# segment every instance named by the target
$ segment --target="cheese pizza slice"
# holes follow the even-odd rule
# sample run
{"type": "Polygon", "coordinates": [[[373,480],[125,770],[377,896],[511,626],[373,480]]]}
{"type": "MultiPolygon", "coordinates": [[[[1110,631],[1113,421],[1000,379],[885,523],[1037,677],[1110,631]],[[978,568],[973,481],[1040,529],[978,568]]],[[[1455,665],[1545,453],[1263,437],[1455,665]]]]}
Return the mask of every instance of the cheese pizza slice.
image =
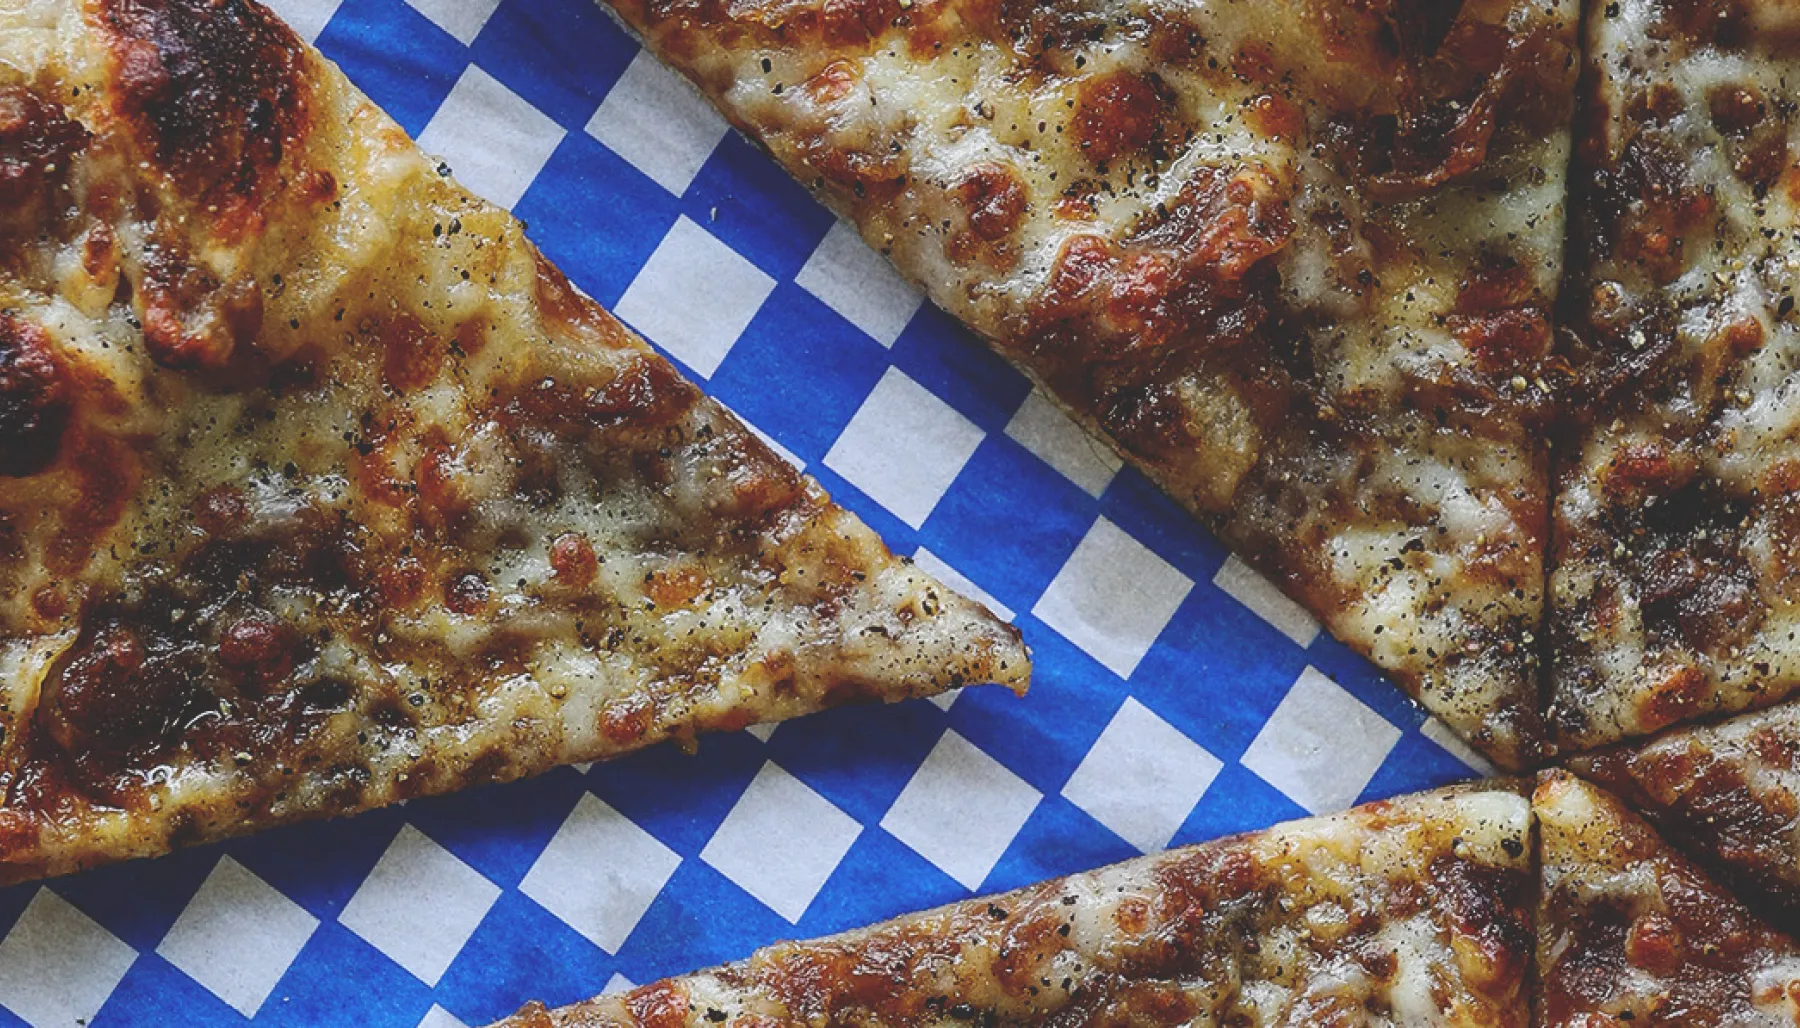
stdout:
{"type": "Polygon", "coordinates": [[[1595,746],[1700,716],[1771,704],[1800,688],[1800,322],[1795,321],[1795,271],[1800,268],[1800,178],[1791,141],[1800,104],[1800,22],[1791,3],[1619,0],[1590,19],[1590,104],[1578,158],[1567,355],[1578,379],[1568,408],[1575,419],[1558,470],[1550,722],[1567,748],[1595,746]]]}
{"type": "Polygon", "coordinates": [[[772,1028],[783,1025],[941,1026],[978,1025],[1300,1026],[1304,1025],[1527,1026],[1532,883],[1529,805],[1518,787],[1488,784],[1415,795],[1154,856],[916,915],[832,938],[772,946],[739,963],[657,983],[553,1012],[534,1004],[507,1023],[508,1028],[772,1028]]]}
{"type": "Polygon", "coordinates": [[[1557,382],[1545,369],[1561,265],[1565,171],[1576,73],[1574,0],[1191,0],[736,0],[610,0],[623,19],[945,309],[960,317],[1350,643],[1369,655],[1439,716],[1499,761],[1516,766],[1538,756],[1542,734],[1536,680],[1549,499],[1542,421],[1557,382]]]}
{"type": "Polygon", "coordinates": [[[1671,729],[1647,741],[1636,741],[1569,758],[1568,767],[1616,794],[1653,823],[1672,844],[1733,887],[1778,926],[1791,930],[1800,924],[1800,701],[1792,701],[1717,723],[1671,729]]]}
{"type": "Polygon", "coordinates": [[[1028,658],[1013,629],[889,553],[878,539],[543,261],[508,214],[466,193],[326,61],[253,0],[27,0],[0,8],[0,881],[30,878],[299,819],[357,810],[865,699],[894,700],[990,680],[1024,688],[1028,658]]]}
{"type": "Polygon", "coordinates": [[[1746,907],[1673,850],[1613,796],[1560,770],[1543,776],[1531,803],[1538,825],[1542,883],[1537,916],[1537,1024],[1541,1028],[1615,1028],[1668,1025],[1701,1028],[1795,1024],[1800,1018],[1800,945],[1762,922],[1746,907]]]}

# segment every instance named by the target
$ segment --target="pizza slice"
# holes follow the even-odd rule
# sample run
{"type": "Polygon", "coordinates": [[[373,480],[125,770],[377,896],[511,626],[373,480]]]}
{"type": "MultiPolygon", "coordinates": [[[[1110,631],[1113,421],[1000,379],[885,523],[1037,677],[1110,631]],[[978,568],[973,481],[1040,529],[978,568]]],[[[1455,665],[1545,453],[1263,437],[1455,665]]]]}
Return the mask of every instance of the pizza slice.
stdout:
{"type": "Polygon", "coordinates": [[[1558,474],[1550,721],[1559,740],[1570,749],[1600,745],[1693,718],[1773,703],[1800,688],[1800,326],[1793,318],[1800,243],[1794,233],[1800,184],[1789,142],[1800,100],[1800,53],[1792,46],[1800,27],[1791,4],[1770,0],[1726,3],[1620,0],[1589,21],[1591,104],[1578,162],[1570,298],[1571,427],[1558,474]]]}
{"type": "Polygon", "coordinates": [[[1654,824],[1671,843],[1757,904],[1757,910],[1784,929],[1800,925],[1800,702],[1792,701],[1718,723],[1671,729],[1647,741],[1636,741],[1569,758],[1568,768],[1615,793],[1654,824]]]}
{"type": "Polygon", "coordinates": [[[610,0],[624,21],[911,278],[1321,618],[1336,635],[1368,654],[1452,727],[1508,766],[1530,763],[1541,751],[1537,656],[1549,503],[1542,425],[1556,382],[1545,370],[1560,274],[1578,6],[1574,0],[1267,0],[977,2],[966,0],[610,0]]]}
{"type": "Polygon", "coordinates": [[[1760,921],[1745,906],[1678,854],[1613,796],[1560,770],[1544,775],[1531,801],[1540,839],[1542,885],[1537,918],[1538,987],[1536,1025],[1542,1028],[1623,1028],[1629,1026],[1679,1025],[1697,1027],[1793,1024],[1800,1018],[1800,945],[1760,921]]]}
{"type": "Polygon", "coordinates": [[[507,1023],[511,1028],[618,1026],[766,1028],[788,1024],[925,1025],[1360,1025],[1525,1026],[1531,940],[1530,809],[1519,787],[1486,783],[1416,795],[1128,862],[990,898],[972,900],[832,938],[772,946],[741,962],[552,1012],[534,1004],[507,1023]]]}
{"type": "Polygon", "coordinates": [[[510,215],[467,194],[323,58],[252,0],[48,0],[0,9],[0,881],[43,876],[307,817],[339,814],[794,715],[853,700],[894,700],[990,680],[1024,688],[1029,662],[1014,630],[905,562],[542,260],[510,215]]]}

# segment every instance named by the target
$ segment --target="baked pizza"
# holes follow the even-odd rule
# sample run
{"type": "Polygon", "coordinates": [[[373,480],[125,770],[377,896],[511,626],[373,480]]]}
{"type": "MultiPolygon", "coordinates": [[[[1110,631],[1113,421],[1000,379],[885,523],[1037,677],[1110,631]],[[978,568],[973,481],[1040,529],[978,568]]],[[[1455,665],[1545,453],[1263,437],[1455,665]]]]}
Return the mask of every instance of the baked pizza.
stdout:
{"type": "Polygon", "coordinates": [[[1548,369],[1564,232],[1564,187],[1576,71],[1576,0],[1268,0],[979,2],[958,0],[611,0],[625,21],[895,264],[1292,594],[1466,737],[1507,766],[1532,762],[1542,751],[1537,659],[1549,501],[1543,426],[1558,380],[1548,369]]]}
{"type": "Polygon", "coordinates": [[[773,1028],[780,1025],[944,1026],[967,1025],[1348,1025],[1527,1026],[1532,876],[1528,803],[1518,787],[1496,783],[1416,795],[1141,859],[986,899],[977,899],[824,940],[776,945],[737,964],[667,980],[555,1012],[533,1005],[506,1023],[510,1027],[773,1028]]]}
{"type": "Polygon", "coordinates": [[[543,261],[508,214],[466,193],[324,59],[249,0],[28,0],[0,7],[0,881],[26,879],[307,817],[344,813],[863,699],[893,700],[986,681],[1024,688],[1028,658],[1013,629],[906,563],[543,261]]]}
{"type": "Polygon", "coordinates": [[[1587,102],[1575,187],[1568,355],[1576,379],[1567,408],[1573,422],[1558,478],[1549,720],[1562,744],[1578,749],[1640,734],[1701,715],[1767,705],[1800,688],[1800,326],[1793,317],[1800,182],[1789,140],[1800,101],[1800,23],[1793,5],[1775,0],[1624,0],[1599,6],[1590,19],[1587,102]]]}
{"type": "Polygon", "coordinates": [[[1800,703],[1792,701],[1715,724],[1675,728],[1647,741],[1640,740],[1569,758],[1568,767],[1611,791],[1647,817],[1674,846],[1755,902],[1758,911],[1789,931],[1800,924],[1800,703]]]}
{"type": "Polygon", "coordinates": [[[1540,838],[1542,884],[1537,918],[1537,1025],[1547,1028],[1615,1028],[1668,1025],[1702,1028],[1794,1024],[1800,1017],[1800,945],[1757,919],[1752,912],[1673,850],[1644,822],[1603,791],[1562,771],[1545,774],[1531,800],[1540,838]]]}

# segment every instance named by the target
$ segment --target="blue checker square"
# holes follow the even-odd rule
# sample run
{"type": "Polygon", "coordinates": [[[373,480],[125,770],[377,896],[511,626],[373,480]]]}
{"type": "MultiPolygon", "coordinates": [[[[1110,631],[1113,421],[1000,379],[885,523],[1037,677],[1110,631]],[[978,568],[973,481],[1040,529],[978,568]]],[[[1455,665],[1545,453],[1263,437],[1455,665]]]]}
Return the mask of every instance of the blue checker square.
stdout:
{"type": "Polygon", "coordinates": [[[651,58],[591,0],[273,0],[273,5],[469,185],[514,210],[549,258],[803,466],[901,552],[1015,621],[1033,647],[1038,669],[1029,698],[981,687],[896,707],[850,709],[703,740],[692,754],[671,747],[331,823],[307,825],[46,884],[0,890],[0,1025],[345,1024],[400,1028],[484,1024],[535,998],[560,1003],[733,959],[777,940],[833,932],[973,895],[1473,775],[1482,765],[1360,658],[1321,632],[1314,621],[897,274],[673,74],[651,58]]]}

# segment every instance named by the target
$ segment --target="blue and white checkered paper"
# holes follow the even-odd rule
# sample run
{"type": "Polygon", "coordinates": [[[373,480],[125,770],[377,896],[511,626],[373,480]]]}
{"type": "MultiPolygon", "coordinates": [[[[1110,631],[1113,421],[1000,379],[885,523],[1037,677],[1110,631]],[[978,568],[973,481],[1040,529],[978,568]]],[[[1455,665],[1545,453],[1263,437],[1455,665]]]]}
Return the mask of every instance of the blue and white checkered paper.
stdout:
{"type": "Polygon", "coordinates": [[[697,756],[666,749],[539,778],[0,893],[0,1026],[335,1024],[406,1027],[486,1024],[533,998],[557,1004],[745,955],[775,939],[817,936],[968,896],[1467,776],[1474,757],[1161,495],[1066,420],[1016,373],[920,296],[588,0],[274,0],[274,6],[472,188],[515,210],[548,255],[876,528],[892,546],[1018,623],[1037,655],[1036,687],[1025,701],[991,687],[894,707],[851,709],[702,742],[697,756]]]}

